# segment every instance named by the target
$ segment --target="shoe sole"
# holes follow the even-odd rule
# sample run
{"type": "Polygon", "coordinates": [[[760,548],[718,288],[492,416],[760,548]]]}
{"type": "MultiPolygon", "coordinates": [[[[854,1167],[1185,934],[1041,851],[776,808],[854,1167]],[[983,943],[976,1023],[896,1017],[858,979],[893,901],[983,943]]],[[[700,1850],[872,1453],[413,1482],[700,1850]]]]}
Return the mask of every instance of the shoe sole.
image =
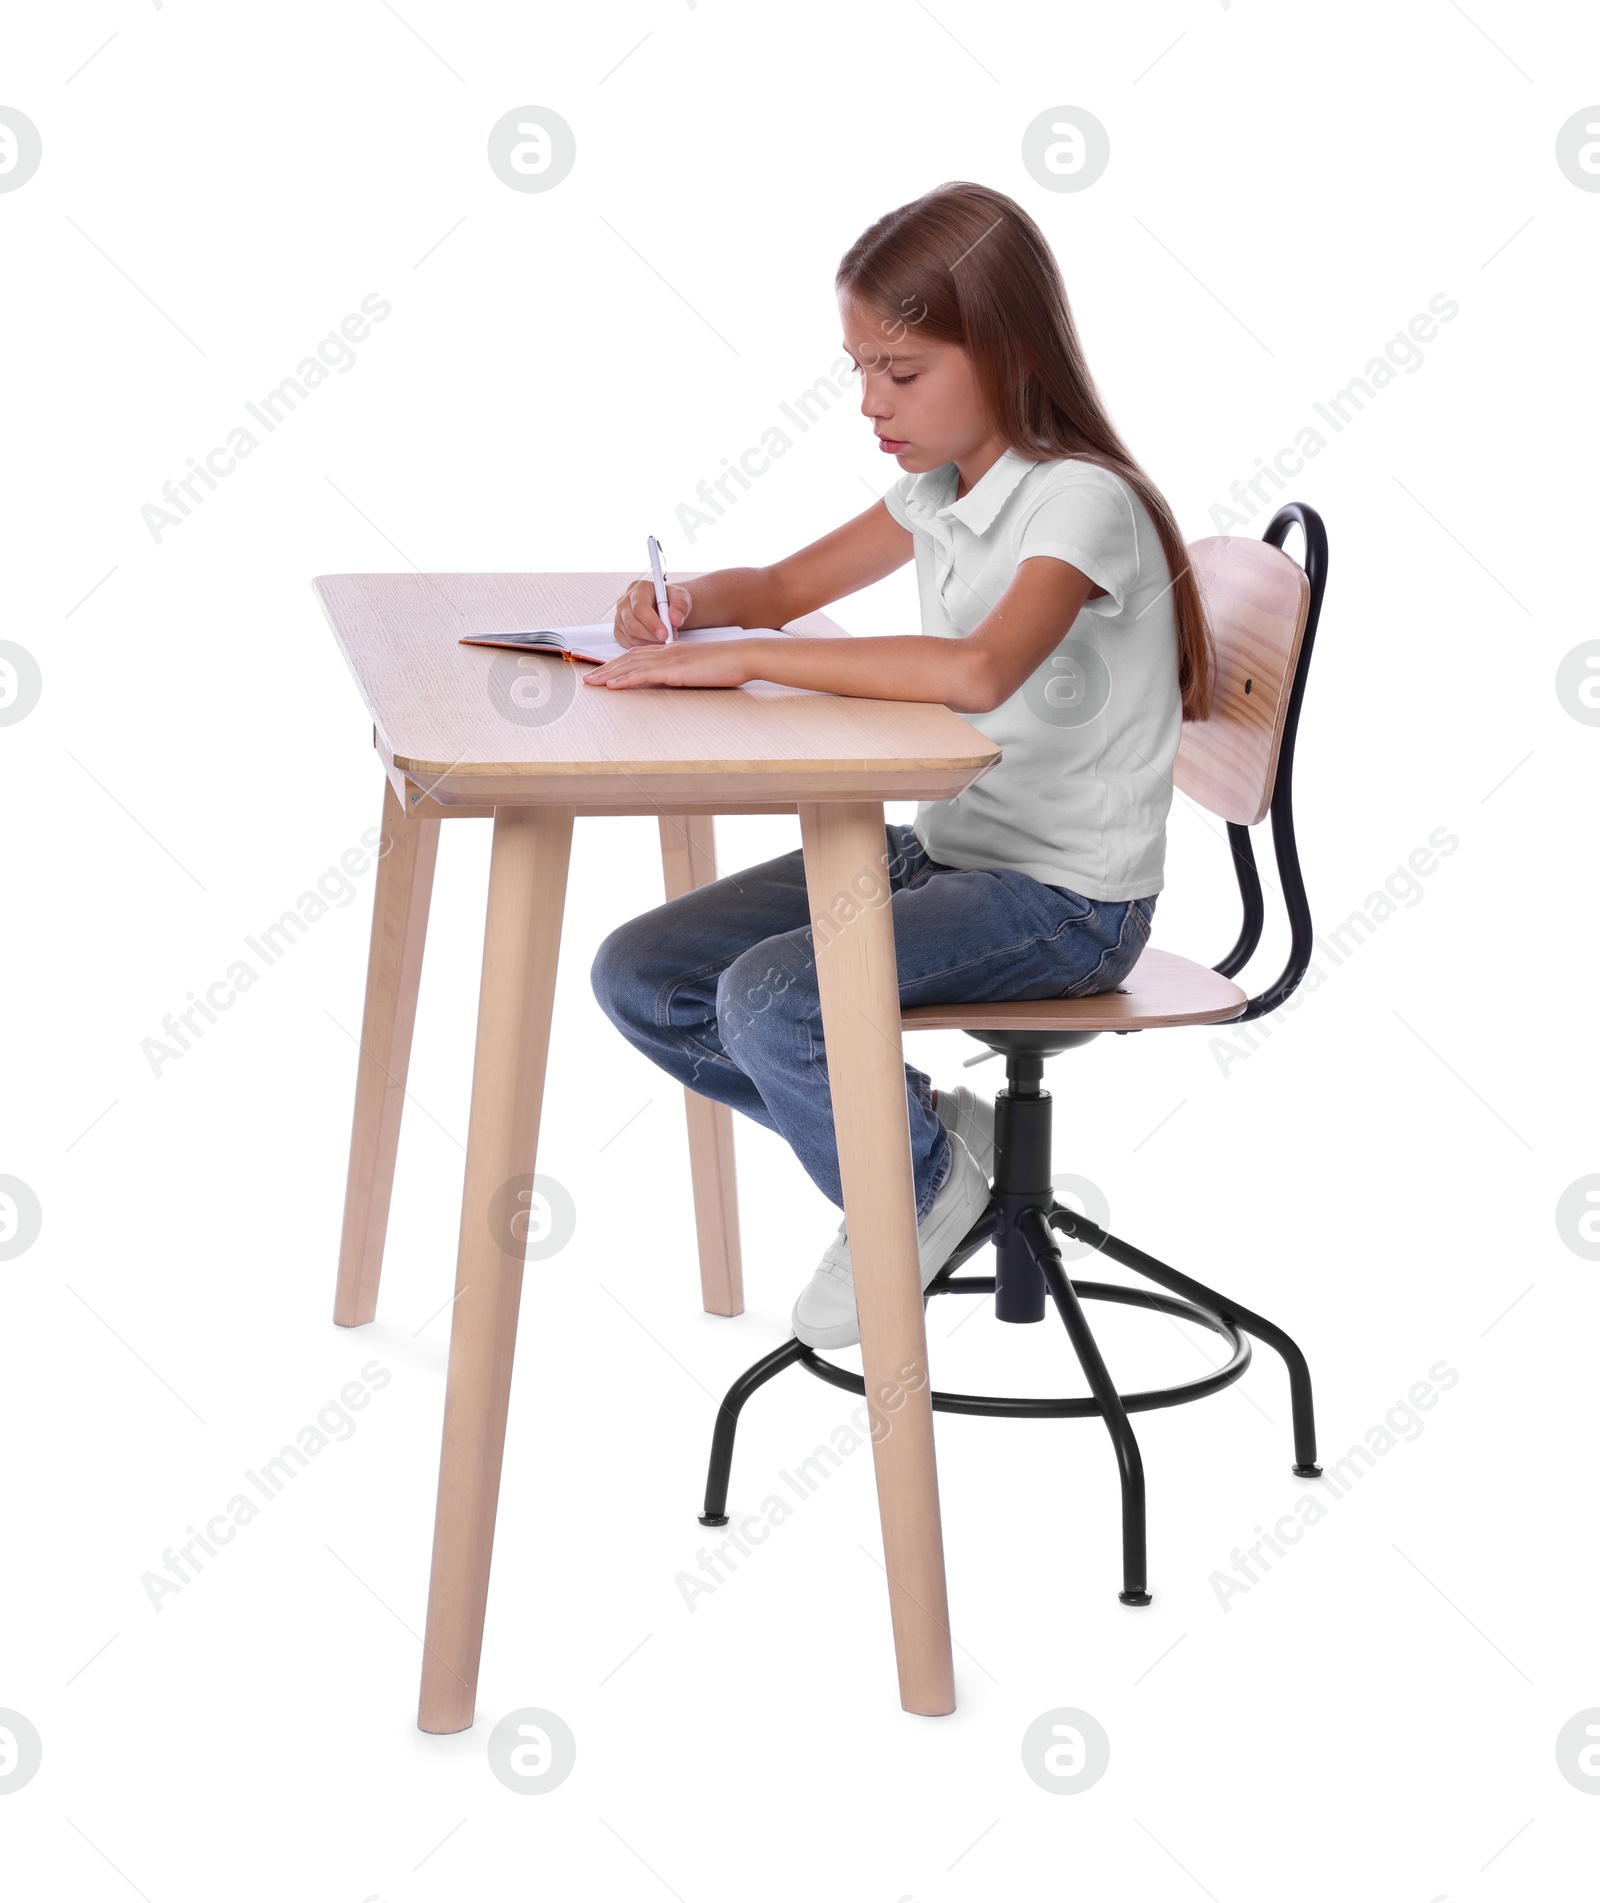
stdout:
{"type": "MultiPolygon", "coordinates": [[[[952,1095],[949,1101],[955,1104],[955,1131],[962,1139],[987,1177],[993,1179],[995,1154],[992,1118],[986,1130],[967,1104],[957,1102],[952,1095]]],[[[941,1092],[941,1103],[946,1100],[941,1092]]]]}

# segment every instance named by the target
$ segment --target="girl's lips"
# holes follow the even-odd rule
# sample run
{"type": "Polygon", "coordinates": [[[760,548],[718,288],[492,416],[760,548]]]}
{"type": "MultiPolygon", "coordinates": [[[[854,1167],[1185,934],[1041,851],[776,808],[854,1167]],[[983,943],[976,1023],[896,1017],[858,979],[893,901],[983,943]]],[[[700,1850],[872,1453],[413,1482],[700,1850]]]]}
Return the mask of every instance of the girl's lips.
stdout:
{"type": "Polygon", "coordinates": [[[879,437],[880,447],[885,453],[894,454],[904,450],[909,444],[905,441],[881,437],[879,437]]]}

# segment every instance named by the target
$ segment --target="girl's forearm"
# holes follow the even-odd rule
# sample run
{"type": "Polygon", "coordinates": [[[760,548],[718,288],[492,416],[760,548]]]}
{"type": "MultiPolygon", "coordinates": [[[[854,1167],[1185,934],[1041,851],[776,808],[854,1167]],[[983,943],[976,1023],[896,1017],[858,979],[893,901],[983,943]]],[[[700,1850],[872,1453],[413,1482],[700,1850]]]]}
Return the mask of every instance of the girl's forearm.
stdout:
{"type": "Polygon", "coordinates": [[[921,636],[843,638],[755,637],[739,644],[749,667],[749,678],[846,696],[940,703],[959,713],[988,711],[978,649],[969,640],[921,636]]]}
{"type": "Polygon", "coordinates": [[[693,606],[683,625],[687,628],[730,626],[762,628],[783,626],[779,597],[769,569],[756,567],[736,567],[708,573],[682,584],[690,591],[693,606]]]}

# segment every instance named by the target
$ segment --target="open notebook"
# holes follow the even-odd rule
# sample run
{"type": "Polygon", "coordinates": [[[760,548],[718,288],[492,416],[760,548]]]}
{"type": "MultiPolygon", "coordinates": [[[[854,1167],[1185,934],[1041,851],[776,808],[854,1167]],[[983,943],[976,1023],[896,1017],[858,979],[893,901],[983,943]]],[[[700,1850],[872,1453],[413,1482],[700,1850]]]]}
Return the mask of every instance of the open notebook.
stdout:
{"type": "MultiPolygon", "coordinates": [[[[472,634],[459,638],[461,643],[558,654],[574,661],[600,663],[630,651],[612,639],[612,622],[601,623],[568,625],[530,631],[472,634]]],[[[679,631],[673,642],[698,643],[763,635],[779,635],[780,630],[733,627],[706,627],[679,631]]]]}

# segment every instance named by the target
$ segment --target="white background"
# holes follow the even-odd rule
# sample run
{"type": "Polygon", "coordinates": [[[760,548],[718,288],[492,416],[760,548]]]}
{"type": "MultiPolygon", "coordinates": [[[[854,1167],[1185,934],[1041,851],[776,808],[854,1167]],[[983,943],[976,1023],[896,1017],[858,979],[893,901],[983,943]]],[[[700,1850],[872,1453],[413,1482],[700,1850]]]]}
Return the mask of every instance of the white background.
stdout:
{"type": "MultiPolygon", "coordinates": [[[[1595,731],[1557,699],[1558,660],[1594,636],[1595,196],[1558,171],[1556,130],[1593,101],[1600,32],[1576,10],[1498,4],[1053,6],[648,4],[552,12],[421,0],[248,8],[106,1],[12,20],[0,97],[41,129],[43,165],[0,205],[6,379],[4,637],[38,659],[43,698],[0,738],[9,829],[1,1166],[40,1198],[41,1238],[0,1269],[6,1438],[0,1701],[39,1729],[42,1769],[0,1804],[8,1887],[16,1897],[414,1899],[473,1896],[977,1898],[1004,1894],[1436,1899],[1571,1894],[1600,1809],[1560,1774],[1557,1731],[1600,1699],[1591,1518],[1597,1268],[1557,1234],[1559,1194],[1600,1165],[1592,1116],[1595,731]],[[1301,847],[1319,927],[1336,926],[1441,826],[1460,846],[1253,1051],[1227,1062],[1204,1031],[1105,1040],[1052,1061],[1058,1166],[1101,1187],[1117,1231],[1280,1320],[1312,1356],[1324,1458],[1339,1457],[1442,1359],[1460,1380],[1263,1578],[1222,1607],[1212,1576],[1294,1504],[1285,1381],[1267,1349],[1234,1391],[1137,1422],[1150,1481],[1151,1608],[1118,1606],[1115,1466],[1096,1423],[937,1419],[959,1710],[938,1721],[899,1710],[868,1450],[862,1448],[691,1613],[674,1578],[694,1568],[714,1395],[776,1342],[837,1217],[775,1137],[738,1127],[748,1312],[732,1321],[700,1312],[680,1092],[611,1031],[587,987],[598,938],[662,896],[653,819],[578,822],[539,1162],[576,1200],[573,1242],[527,1275],[476,1726],[443,1739],[414,1728],[489,844],[487,824],[444,829],[379,1320],[355,1334],[330,1323],[372,874],[159,1077],[140,1048],[379,819],[371,727],[309,586],[319,572],[635,569],[650,529],[679,569],[772,561],[856,513],[892,480],[850,393],[698,538],[675,514],[838,357],[837,259],[883,211],[958,177],[1014,194],[1051,239],[1098,384],[1188,537],[1442,292],[1460,312],[1293,483],[1328,525],[1332,570],[1299,745],[1301,847]],[[391,1374],[357,1423],[157,1612],[140,1578],[372,1360],[391,1374]],[[373,291],[393,310],[303,407],[158,544],[140,514],[373,291]],[[492,1725],[524,1706],[558,1712],[578,1740],[574,1774],[548,1795],[513,1795],[487,1768],[492,1725]],[[1091,1712],[1111,1739],[1108,1773],[1080,1795],[1047,1794],[1023,1770],[1022,1732],[1056,1706],[1091,1712]],[[578,161],[556,190],[512,192],[485,162],[489,126],[528,103],[572,125],[578,161]],[[1112,163],[1092,190],[1051,192],[1021,162],[1023,128],[1062,104],[1105,122],[1112,163]]],[[[1003,1329],[956,1297],[929,1310],[937,1383],[1046,1393],[1078,1385],[1059,1328],[1003,1329]]],[[[1236,906],[1217,825],[1177,802],[1155,940],[1211,963],[1233,939],[1236,906]]],[[[732,1508],[750,1513],[849,1411],[849,1397],[791,1372],[748,1408],[732,1508]]],[[[1113,1311],[1101,1339],[1125,1388],[1196,1372],[1205,1340],[1113,1311]]],[[[915,631],[910,567],[834,611],[856,633],[915,631]]],[[[907,1050],[942,1083],[999,1081],[964,1036],[923,1034],[907,1050]]],[[[724,870],[797,845],[794,819],[720,821],[724,870]]]]}

